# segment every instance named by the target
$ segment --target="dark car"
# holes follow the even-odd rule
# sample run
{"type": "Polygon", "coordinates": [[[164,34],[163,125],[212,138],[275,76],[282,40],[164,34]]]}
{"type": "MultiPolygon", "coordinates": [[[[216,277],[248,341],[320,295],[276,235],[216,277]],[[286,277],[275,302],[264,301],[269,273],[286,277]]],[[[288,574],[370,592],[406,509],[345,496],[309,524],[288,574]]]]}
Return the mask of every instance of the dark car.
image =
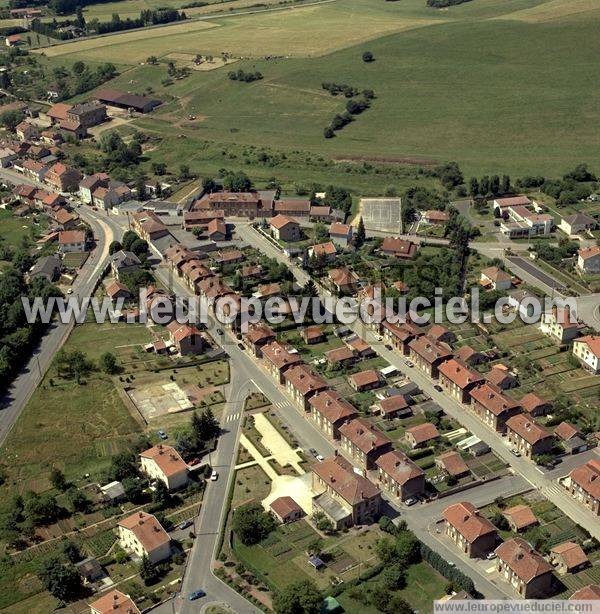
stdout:
{"type": "Polygon", "coordinates": [[[198,590],[191,592],[188,596],[188,600],[192,601],[201,598],[205,596],[207,594],[202,589],[198,589],[198,590]]]}
{"type": "Polygon", "coordinates": [[[240,342],[240,343],[237,344],[239,349],[243,351],[245,350],[245,348],[244,344],[240,342]]]}
{"type": "Polygon", "coordinates": [[[435,386],[434,384],[434,389],[438,391],[439,392],[443,392],[443,389],[441,385],[437,384],[435,386]]]}

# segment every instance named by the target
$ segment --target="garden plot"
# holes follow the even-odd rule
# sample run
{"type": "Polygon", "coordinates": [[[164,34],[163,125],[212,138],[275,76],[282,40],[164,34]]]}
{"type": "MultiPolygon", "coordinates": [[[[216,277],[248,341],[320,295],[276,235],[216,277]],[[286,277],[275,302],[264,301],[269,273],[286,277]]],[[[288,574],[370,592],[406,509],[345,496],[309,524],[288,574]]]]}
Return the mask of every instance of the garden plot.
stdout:
{"type": "Polygon", "coordinates": [[[193,405],[185,393],[176,382],[169,382],[164,384],[158,383],[126,391],[128,395],[142,415],[146,421],[168,414],[175,413],[191,409],[193,405]]]}

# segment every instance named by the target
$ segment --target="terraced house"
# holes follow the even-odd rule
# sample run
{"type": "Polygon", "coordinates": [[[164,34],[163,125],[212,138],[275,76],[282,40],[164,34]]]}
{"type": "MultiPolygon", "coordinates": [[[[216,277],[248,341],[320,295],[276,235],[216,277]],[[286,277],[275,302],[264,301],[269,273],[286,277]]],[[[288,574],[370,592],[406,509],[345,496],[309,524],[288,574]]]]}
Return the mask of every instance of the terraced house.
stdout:
{"type": "Polygon", "coordinates": [[[600,461],[594,459],[572,470],[569,475],[563,483],[570,493],[572,497],[581,503],[589,509],[596,515],[600,515],[600,461]]]}
{"type": "Polygon", "coordinates": [[[442,363],[439,367],[439,381],[441,386],[448,392],[450,396],[462,403],[468,403],[470,400],[470,392],[476,385],[480,384],[483,380],[479,373],[471,369],[464,363],[458,359],[451,359],[442,363]]]}
{"type": "Polygon", "coordinates": [[[360,468],[368,470],[375,467],[375,462],[379,456],[392,449],[392,442],[380,431],[368,422],[362,418],[357,418],[340,427],[339,431],[341,438],[341,450],[343,454],[360,468]]]}
{"type": "Polygon", "coordinates": [[[550,451],[554,442],[553,434],[532,419],[523,414],[518,414],[506,420],[506,430],[509,443],[525,457],[530,458],[550,451]]]}
{"type": "Polygon", "coordinates": [[[497,528],[489,520],[481,515],[479,511],[472,503],[465,501],[448,506],[443,512],[442,516],[444,520],[445,534],[470,558],[483,558],[494,549],[498,540],[497,528]]]}
{"type": "Polygon", "coordinates": [[[347,422],[355,418],[358,414],[357,410],[335,390],[324,390],[312,396],[309,400],[309,404],[311,408],[311,416],[321,431],[326,434],[329,438],[335,440],[340,439],[340,427],[347,422]]]}
{"type": "Polygon", "coordinates": [[[471,390],[471,406],[476,415],[486,424],[498,432],[506,432],[506,421],[511,417],[521,412],[521,408],[518,403],[514,401],[502,393],[500,389],[489,383],[485,383],[477,386],[471,390]]]}
{"type": "Polygon", "coordinates": [[[425,492],[425,472],[402,452],[398,450],[391,450],[378,457],[375,462],[378,471],[377,476],[378,483],[381,488],[400,500],[404,501],[410,498],[421,495],[425,492]]]}
{"type": "Polygon", "coordinates": [[[309,402],[312,397],[318,392],[328,388],[327,382],[321,376],[317,374],[306,364],[298,364],[288,369],[284,374],[286,389],[297,404],[305,411],[310,411],[311,408],[309,402]]]}

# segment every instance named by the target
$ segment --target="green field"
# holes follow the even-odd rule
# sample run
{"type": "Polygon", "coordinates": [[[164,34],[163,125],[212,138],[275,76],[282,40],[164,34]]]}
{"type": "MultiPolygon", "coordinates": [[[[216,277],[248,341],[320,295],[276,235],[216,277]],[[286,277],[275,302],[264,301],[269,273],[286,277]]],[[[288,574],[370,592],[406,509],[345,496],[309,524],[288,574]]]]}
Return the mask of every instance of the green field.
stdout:
{"type": "Polygon", "coordinates": [[[141,93],[148,86],[171,102],[137,125],[167,137],[156,156],[176,157],[182,149],[186,157],[200,141],[259,145],[287,152],[298,150],[316,153],[331,159],[374,160],[392,163],[457,160],[467,173],[539,173],[558,175],[582,160],[593,164],[599,154],[600,128],[597,103],[600,85],[590,72],[600,52],[600,6],[591,0],[477,0],[443,11],[426,8],[424,0],[389,1],[337,0],[331,3],[249,15],[231,16],[73,42],[44,49],[54,59],[128,61],[133,67],[113,83],[141,93]],[[263,72],[264,80],[248,84],[228,80],[226,68],[203,72],[194,70],[190,76],[165,87],[166,62],[199,53],[217,55],[225,51],[241,59],[235,67],[263,72]],[[320,87],[323,81],[341,82],[375,90],[376,98],[369,109],[331,139],[323,139],[323,129],[335,114],[344,110],[344,97],[332,97],[320,87]],[[150,54],[161,57],[159,66],[139,66],[150,54]],[[376,61],[366,65],[360,57],[365,49],[372,51],[376,61]],[[173,138],[173,124],[187,136],[187,142],[173,138]],[[197,115],[197,121],[187,123],[187,114],[197,115]]]}

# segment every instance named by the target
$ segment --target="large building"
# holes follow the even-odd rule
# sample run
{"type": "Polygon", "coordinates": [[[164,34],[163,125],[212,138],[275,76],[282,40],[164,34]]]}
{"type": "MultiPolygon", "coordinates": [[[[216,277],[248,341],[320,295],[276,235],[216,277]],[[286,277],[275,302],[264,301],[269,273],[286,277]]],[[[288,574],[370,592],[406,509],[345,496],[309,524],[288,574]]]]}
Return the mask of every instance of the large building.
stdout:
{"type": "Polygon", "coordinates": [[[495,548],[498,537],[496,528],[487,518],[483,517],[472,503],[466,501],[451,505],[444,510],[442,515],[444,522],[446,535],[470,558],[483,558],[495,548]]]}
{"type": "Polygon", "coordinates": [[[402,452],[398,450],[390,450],[377,458],[375,462],[378,470],[377,479],[381,488],[400,500],[404,501],[410,498],[421,495],[425,492],[425,472],[402,452]]]}
{"type": "Polygon", "coordinates": [[[146,556],[151,563],[157,563],[169,558],[171,551],[170,538],[155,516],[140,511],[118,522],[119,541],[122,548],[140,558],[146,556]]]}
{"type": "Polygon", "coordinates": [[[329,438],[335,440],[340,438],[340,434],[339,430],[342,425],[356,417],[358,414],[357,410],[335,390],[324,390],[312,396],[309,400],[309,404],[311,408],[311,415],[321,431],[326,434],[329,438]]]}
{"type": "Polygon", "coordinates": [[[506,431],[506,421],[511,417],[521,412],[521,408],[518,403],[508,397],[497,387],[489,383],[484,383],[471,390],[471,407],[478,417],[486,424],[498,432],[502,433],[506,431]]]}
{"type": "Polygon", "coordinates": [[[381,502],[381,494],[378,488],[366,478],[356,473],[350,463],[340,456],[336,456],[325,459],[322,463],[316,463],[312,468],[312,489],[315,494],[313,498],[313,513],[322,512],[332,523],[336,529],[374,522],[379,515],[381,502]]]}
{"type": "Polygon", "coordinates": [[[142,113],[147,113],[151,111],[162,103],[159,99],[154,99],[113,89],[102,89],[96,93],[95,97],[99,102],[109,106],[129,110],[133,110],[142,113]]]}
{"type": "Polygon", "coordinates": [[[497,560],[497,570],[505,580],[512,585],[521,598],[528,599],[550,597],[553,583],[552,566],[545,559],[524,540],[520,538],[514,538],[506,541],[496,548],[497,560]]]}
{"type": "Polygon", "coordinates": [[[182,487],[186,485],[188,480],[188,467],[176,449],[166,444],[158,444],[140,454],[141,466],[141,470],[152,480],[159,480],[163,482],[169,490],[174,490],[182,487]]]}
{"type": "Polygon", "coordinates": [[[439,373],[439,383],[448,393],[452,397],[456,400],[462,403],[468,403],[470,400],[470,391],[477,385],[483,382],[483,378],[478,372],[471,369],[464,363],[461,360],[453,358],[440,364],[438,369],[439,373]]]}
{"type": "Polygon", "coordinates": [[[286,388],[297,404],[305,411],[310,411],[311,407],[309,403],[310,399],[318,392],[326,389],[328,386],[327,382],[319,375],[312,370],[308,365],[302,363],[293,366],[284,372],[284,377],[286,388]]]}
{"type": "Polygon", "coordinates": [[[549,452],[552,448],[554,441],[552,433],[537,423],[530,417],[523,414],[517,414],[506,420],[506,430],[508,440],[512,447],[526,457],[531,458],[535,456],[549,452]]]}

